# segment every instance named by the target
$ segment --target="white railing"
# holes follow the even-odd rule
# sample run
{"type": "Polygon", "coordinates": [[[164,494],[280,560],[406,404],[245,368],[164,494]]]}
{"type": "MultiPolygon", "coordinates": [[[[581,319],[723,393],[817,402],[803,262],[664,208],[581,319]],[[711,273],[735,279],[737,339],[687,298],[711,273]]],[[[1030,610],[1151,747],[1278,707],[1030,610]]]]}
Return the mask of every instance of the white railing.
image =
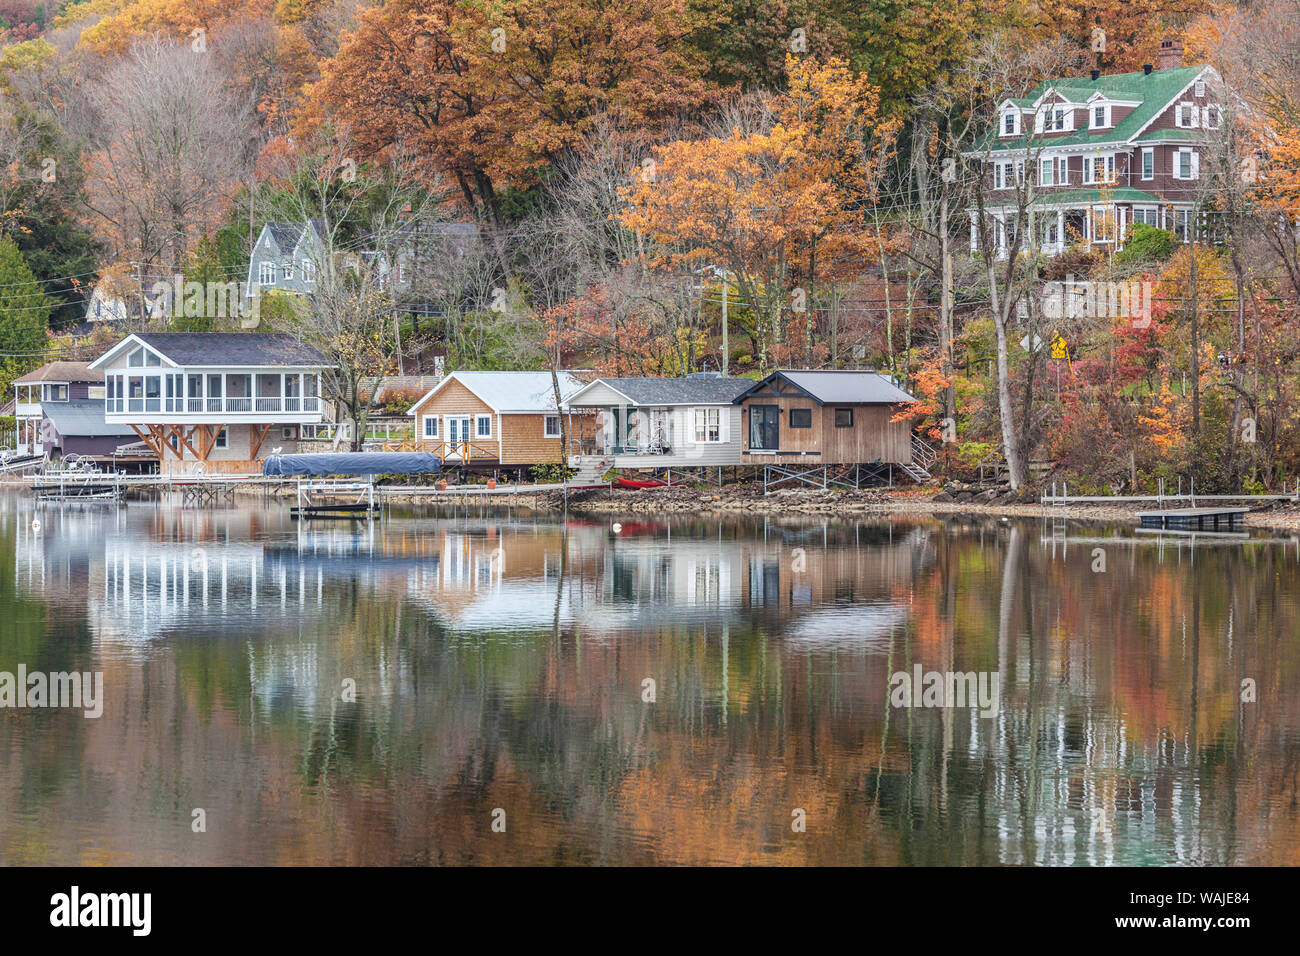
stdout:
{"type": "Polygon", "coordinates": [[[203,398],[199,397],[167,399],[114,398],[105,400],[105,411],[109,414],[120,414],[130,412],[156,412],[161,409],[169,413],[251,413],[255,412],[316,413],[322,409],[319,397],[275,396],[271,397],[229,397],[224,399],[217,397],[203,398]]]}

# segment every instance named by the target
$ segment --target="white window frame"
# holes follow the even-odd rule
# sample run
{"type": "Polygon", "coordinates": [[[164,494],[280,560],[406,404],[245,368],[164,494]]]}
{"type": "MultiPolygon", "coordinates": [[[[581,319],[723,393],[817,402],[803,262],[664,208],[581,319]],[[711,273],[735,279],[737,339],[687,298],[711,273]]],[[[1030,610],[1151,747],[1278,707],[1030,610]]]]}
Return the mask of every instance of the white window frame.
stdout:
{"type": "Polygon", "coordinates": [[[1056,185],[1055,181],[1056,159],[1052,157],[1041,159],[1039,165],[1039,184],[1042,186],[1051,186],[1056,185]]]}
{"type": "Polygon", "coordinates": [[[315,264],[309,259],[305,258],[301,260],[301,269],[302,277],[304,282],[314,282],[315,276],[315,264]]]}
{"type": "Polygon", "coordinates": [[[1015,109],[1005,109],[1001,114],[999,120],[999,125],[1000,135],[1002,138],[1013,137],[1019,135],[1021,130],[1021,118],[1019,110],[1015,109]],[[1011,120],[1012,129],[1008,132],[1007,125],[1008,118],[1011,120]]]}
{"type": "Polygon", "coordinates": [[[1089,107],[1089,119],[1090,129],[1104,129],[1112,127],[1111,119],[1112,111],[1111,105],[1103,103],[1095,103],[1089,107]],[[1103,122],[1099,125],[1096,121],[1096,114],[1098,110],[1102,110],[1102,118],[1103,122]]]}
{"type": "Polygon", "coordinates": [[[561,427],[561,420],[559,415],[548,415],[544,417],[544,438],[560,438],[562,430],[561,427]]]}
{"type": "Polygon", "coordinates": [[[1177,104],[1175,114],[1176,128],[1194,129],[1198,127],[1199,110],[1196,104],[1190,101],[1182,101],[1177,104]],[[1189,121],[1185,122],[1184,116],[1185,112],[1189,121]]]}
{"type": "Polygon", "coordinates": [[[481,439],[491,440],[492,436],[492,416],[489,414],[476,414],[474,417],[474,435],[476,440],[481,439]],[[488,423],[486,431],[483,430],[482,426],[484,422],[488,423]]]}
{"type": "Polygon", "coordinates": [[[1141,223],[1147,225],[1154,226],[1158,226],[1159,217],[1157,207],[1148,205],[1146,206],[1134,206],[1132,210],[1132,220],[1133,224],[1141,223]]]}
{"type": "Polygon", "coordinates": [[[720,407],[695,407],[693,417],[693,431],[695,443],[700,444],[717,444],[722,442],[722,420],[720,407]],[[713,438],[709,436],[716,431],[713,438]]]}
{"type": "Polygon", "coordinates": [[[275,263],[263,260],[259,263],[258,278],[258,284],[263,287],[270,286],[275,284],[275,263]]]}
{"type": "Polygon", "coordinates": [[[1222,111],[1220,106],[1212,104],[1202,108],[1201,124],[1204,129],[1209,130],[1216,130],[1221,126],[1222,120],[1222,111]],[[1213,122],[1210,121],[1213,116],[1213,122]]]}
{"type": "Polygon", "coordinates": [[[1197,150],[1187,147],[1177,149],[1174,155],[1173,178],[1183,181],[1193,181],[1199,179],[1199,155],[1197,150]],[[1182,175],[1184,157],[1187,157],[1188,169],[1188,175],[1182,175]]]}
{"type": "Polygon", "coordinates": [[[282,266],[282,272],[283,278],[287,281],[292,281],[294,278],[294,267],[291,261],[282,266]]]}
{"type": "Polygon", "coordinates": [[[1202,79],[1195,82],[1194,91],[1194,96],[1199,99],[1205,97],[1205,83],[1202,79]]]}
{"type": "Polygon", "coordinates": [[[1058,185],[1069,185],[1069,171],[1068,156],[1060,156],[1058,172],[1056,179],[1058,185]]]}
{"type": "Polygon", "coordinates": [[[1092,185],[1114,184],[1118,182],[1115,165],[1115,153],[1098,153],[1091,156],[1085,156],[1085,183],[1092,185]],[[1106,178],[1096,178],[1096,165],[1100,161],[1105,168],[1106,178]]]}
{"type": "Polygon", "coordinates": [[[229,437],[227,428],[222,427],[214,439],[213,449],[228,450],[229,446],[229,437]]]}
{"type": "Polygon", "coordinates": [[[439,416],[435,415],[424,415],[422,418],[422,425],[421,436],[426,440],[439,440],[439,416]]]}
{"type": "Polygon", "coordinates": [[[1155,152],[1154,147],[1144,147],[1141,152],[1141,180],[1146,181],[1153,180],[1155,173],[1155,161],[1154,163],[1155,152]],[[1150,163],[1150,171],[1148,174],[1148,160],[1150,163]]]}

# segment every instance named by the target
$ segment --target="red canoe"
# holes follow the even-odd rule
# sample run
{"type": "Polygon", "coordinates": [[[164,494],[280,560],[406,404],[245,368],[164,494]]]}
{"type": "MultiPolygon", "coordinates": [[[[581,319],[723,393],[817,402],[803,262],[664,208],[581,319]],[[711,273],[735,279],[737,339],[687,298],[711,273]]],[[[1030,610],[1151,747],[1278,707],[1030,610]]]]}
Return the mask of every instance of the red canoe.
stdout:
{"type": "Polygon", "coordinates": [[[615,480],[619,486],[632,489],[643,489],[665,487],[671,484],[666,481],[657,479],[639,480],[630,479],[619,476],[615,480]]]}

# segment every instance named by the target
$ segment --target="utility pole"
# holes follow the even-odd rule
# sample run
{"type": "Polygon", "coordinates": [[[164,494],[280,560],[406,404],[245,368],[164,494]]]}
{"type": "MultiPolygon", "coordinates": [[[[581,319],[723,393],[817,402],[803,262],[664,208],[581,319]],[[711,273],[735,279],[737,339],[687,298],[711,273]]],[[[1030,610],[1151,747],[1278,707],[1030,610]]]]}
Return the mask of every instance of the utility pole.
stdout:
{"type": "Polygon", "coordinates": [[[723,283],[722,288],[721,313],[722,335],[722,346],[721,367],[722,377],[728,377],[729,371],[729,340],[728,317],[728,294],[729,286],[727,269],[722,272],[723,283]]]}

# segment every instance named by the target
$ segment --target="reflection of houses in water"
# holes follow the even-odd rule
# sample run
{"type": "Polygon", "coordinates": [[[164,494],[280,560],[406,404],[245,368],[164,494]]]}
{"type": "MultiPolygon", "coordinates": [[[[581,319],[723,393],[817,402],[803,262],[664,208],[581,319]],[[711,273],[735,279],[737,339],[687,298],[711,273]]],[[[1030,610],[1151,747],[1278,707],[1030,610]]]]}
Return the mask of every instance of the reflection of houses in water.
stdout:
{"type": "Polygon", "coordinates": [[[895,600],[898,588],[909,586],[918,567],[933,561],[933,549],[923,531],[895,535],[890,525],[769,525],[760,537],[732,526],[660,522],[620,527],[620,534],[601,524],[393,520],[360,526],[295,524],[291,533],[262,534],[236,527],[188,527],[171,515],[60,515],[40,532],[19,532],[18,572],[47,594],[63,587],[86,595],[88,617],[99,638],[132,644],[178,633],[218,636],[272,634],[319,620],[356,590],[404,595],[448,629],[479,633],[578,627],[590,634],[642,632],[760,621],[775,635],[805,643],[850,644],[883,640],[906,621],[906,610],[895,600]]]}
{"type": "Polygon", "coordinates": [[[877,640],[906,621],[906,610],[892,601],[893,589],[910,581],[918,565],[933,561],[933,550],[924,534],[907,535],[850,526],[773,529],[767,540],[735,536],[734,530],[718,525],[715,533],[681,532],[665,523],[623,526],[618,534],[601,527],[585,527],[564,536],[558,528],[521,535],[491,526],[461,530],[446,528],[435,561],[427,560],[409,576],[412,598],[451,629],[482,632],[578,626],[588,633],[647,631],[682,625],[718,625],[760,616],[801,641],[877,640]]]}

